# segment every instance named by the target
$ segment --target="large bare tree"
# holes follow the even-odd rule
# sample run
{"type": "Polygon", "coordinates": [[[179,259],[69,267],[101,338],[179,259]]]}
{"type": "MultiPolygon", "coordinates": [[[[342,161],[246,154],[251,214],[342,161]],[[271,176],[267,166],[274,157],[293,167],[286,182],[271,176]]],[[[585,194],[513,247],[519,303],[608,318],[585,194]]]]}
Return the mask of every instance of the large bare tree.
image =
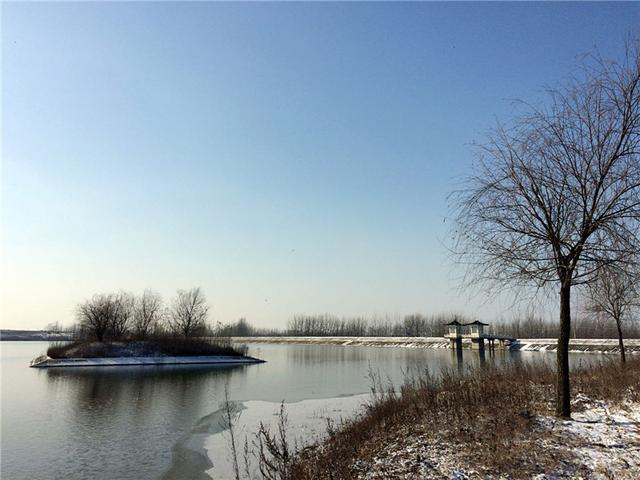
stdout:
{"type": "Polygon", "coordinates": [[[132,293],[121,291],[117,294],[111,295],[110,297],[115,306],[112,318],[110,324],[110,335],[115,339],[119,339],[125,336],[129,333],[134,313],[135,301],[135,297],[132,293]]]}
{"type": "Polygon", "coordinates": [[[113,339],[118,339],[123,337],[128,334],[132,317],[134,304],[134,296],[126,292],[121,292],[117,294],[101,294],[95,295],[90,299],[78,305],[77,310],[77,315],[81,328],[85,334],[101,342],[108,338],[113,339]]]}
{"type": "Polygon", "coordinates": [[[605,266],[600,269],[594,282],[589,285],[588,310],[597,314],[603,314],[614,320],[616,325],[622,364],[626,363],[626,357],[623,336],[623,322],[628,319],[631,312],[639,306],[640,294],[637,287],[638,276],[615,266],[605,266]]]}
{"type": "Polygon", "coordinates": [[[186,338],[204,330],[208,313],[208,308],[204,294],[198,286],[187,291],[183,290],[178,290],[177,295],[174,300],[171,311],[171,326],[175,332],[179,333],[186,338]]]}
{"type": "Polygon", "coordinates": [[[548,91],[548,100],[543,107],[524,105],[524,112],[507,125],[500,125],[489,134],[486,142],[479,147],[475,171],[463,188],[453,194],[455,209],[454,249],[460,261],[468,266],[468,280],[491,286],[557,288],[559,293],[560,327],[557,351],[557,416],[570,417],[570,389],[568,355],[571,319],[571,287],[592,282],[602,265],[623,265],[638,252],[638,221],[640,217],[640,51],[637,44],[628,48],[621,62],[607,62],[596,55],[585,57],[576,75],[559,87],[548,91]]]}
{"type": "Polygon", "coordinates": [[[77,310],[77,317],[83,334],[100,342],[104,341],[110,332],[114,317],[117,312],[117,302],[114,301],[114,295],[99,294],[92,297],[92,298],[78,305],[77,310]]]}
{"type": "Polygon", "coordinates": [[[146,289],[141,296],[136,301],[133,318],[133,326],[135,335],[140,338],[146,338],[154,330],[161,320],[163,314],[162,305],[162,297],[157,293],[150,289],[146,289]]]}

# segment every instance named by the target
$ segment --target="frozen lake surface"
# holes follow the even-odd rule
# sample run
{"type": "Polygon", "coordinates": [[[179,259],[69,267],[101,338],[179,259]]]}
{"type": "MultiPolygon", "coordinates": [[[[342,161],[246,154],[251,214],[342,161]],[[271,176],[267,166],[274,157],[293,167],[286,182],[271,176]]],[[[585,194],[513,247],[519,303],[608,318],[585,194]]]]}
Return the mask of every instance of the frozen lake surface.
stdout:
{"type": "MultiPolygon", "coordinates": [[[[426,369],[436,373],[443,368],[457,366],[457,360],[448,349],[383,348],[359,346],[250,344],[248,354],[268,361],[263,364],[243,366],[172,366],[86,367],[67,369],[29,369],[29,362],[47,349],[47,342],[1,342],[1,373],[2,443],[1,478],[9,480],[56,478],[116,480],[228,478],[228,448],[220,412],[227,384],[230,398],[241,411],[238,423],[241,441],[254,431],[259,421],[272,422],[281,402],[285,402],[293,434],[307,440],[322,434],[327,416],[336,419],[354,414],[365,399],[370,389],[369,371],[373,371],[399,385],[407,373],[417,373],[426,369]]],[[[534,352],[496,352],[494,356],[485,356],[486,364],[518,360],[555,362],[555,354],[534,352]]],[[[481,363],[477,353],[465,351],[461,367],[481,363]]],[[[601,358],[597,355],[572,355],[573,363],[601,358]]]]}

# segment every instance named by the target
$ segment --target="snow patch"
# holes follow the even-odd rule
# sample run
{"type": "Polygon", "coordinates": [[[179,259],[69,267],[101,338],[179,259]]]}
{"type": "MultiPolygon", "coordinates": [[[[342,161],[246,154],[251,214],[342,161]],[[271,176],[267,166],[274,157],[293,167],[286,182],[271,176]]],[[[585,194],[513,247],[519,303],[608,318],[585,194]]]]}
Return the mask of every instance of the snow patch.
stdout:
{"type": "MultiPolygon", "coordinates": [[[[602,479],[610,478],[636,480],[640,474],[640,403],[627,402],[618,406],[611,406],[607,402],[592,400],[579,393],[572,403],[576,406],[586,406],[584,410],[573,414],[571,420],[559,420],[553,417],[538,417],[537,420],[541,428],[549,430],[553,435],[550,443],[561,449],[569,450],[577,457],[576,461],[589,471],[593,478],[602,479]]],[[[543,476],[539,479],[555,478],[552,476],[543,476]]],[[[564,475],[569,472],[557,472],[564,475]]]]}
{"type": "MultiPolygon", "coordinates": [[[[295,445],[301,447],[317,442],[326,436],[328,425],[338,426],[341,421],[351,417],[359,411],[370,398],[369,394],[323,399],[311,399],[293,403],[285,403],[284,407],[288,422],[287,434],[291,446],[295,445]]],[[[281,404],[267,401],[247,401],[237,405],[235,411],[239,413],[234,422],[234,431],[239,459],[242,465],[242,449],[246,438],[251,448],[261,421],[272,433],[276,434],[281,404]]],[[[223,427],[222,431],[210,435],[205,441],[204,447],[213,466],[206,473],[214,479],[234,479],[229,430],[223,427]]],[[[251,466],[252,471],[257,468],[254,460],[251,466]]]]}

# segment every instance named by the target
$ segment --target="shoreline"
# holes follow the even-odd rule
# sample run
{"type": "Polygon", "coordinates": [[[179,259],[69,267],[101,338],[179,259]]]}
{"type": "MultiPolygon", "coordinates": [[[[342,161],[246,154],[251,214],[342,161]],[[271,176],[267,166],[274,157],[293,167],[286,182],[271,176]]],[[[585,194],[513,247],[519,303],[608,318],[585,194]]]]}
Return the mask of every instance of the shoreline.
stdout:
{"type": "MultiPolygon", "coordinates": [[[[534,415],[531,419],[531,430],[525,435],[529,438],[536,437],[547,451],[552,450],[564,460],[553,466],[532,468],[524,478],[540,479],[603,478],[615,478],[621,480],[635,480],[640,464],[640,444],[638,440],[640,416],[640,403],[628,401],[618,404],[579,395],[572,400],[572,404],[583,403],[583,410],[574,413],[571,419],[562,420],[550,415],[534,415]]],[[[443,440],[438,432],[417,434],[406,428],[387,437],[374,448],[375,453],[365,460],[357,459],[353,462],[354,478],[361,480],[383,480],[387,478],[408,479],[415,475],[426,480],[448,478],[481,480],[504,478],[504,470],[498,469],[478,459],[470,460],[459,443],[443,440]]],[[[512,448],[520,448],[516,441],[512,448]]]]}
{"type": "MultiPolygon", "coordinates": [[[[442,337],[300,337],[284,336],[282,337],[230,337],[231,342],[279,344],[316,345],[357,346],[392,348],[450,348],[449,339],[442,337]]],[[[571,339],[569,345],[569,353],[577,353],[616,354],[620,353],[617,339],[571,339]]],[[[519,339],[503,351],[513,352],[524,351],[555,352],[557,347],[557,339],[545,339],[519,339]]],[[[629,339],[624,341],[626,354],[640,354],[640,339],[629,339]]],[[[469,340],[463,342],[463,348],[471,348],[471,344],[469,340]]]]}
{"type": "MultiPolygon", "coordinates": [[[[318,444],[328,438],[327,424],[339,425],[344,421],[364,413],[366,404],[371,401],[371,393],[358,394],[323,398],[311,398],[287,402],[279,402],[259,400],[232,401],[234,416],[233,426],[238,444],[243,445],[245,438],[249,443],[254,442],[260,422],[264,422],[270,432],[277,432],[280,408],[284,405],[284,411],[287,419],[286,430],[287,437],[291,443],[303,448],[318,444]]],[[[223,479],[234,478],[229,435],[229,428],[224,419],[224,407],[204,417],[195,425],[191,437],[184,439],[192,443],[192,449],[205,453],[210,466],[203,471],[197,471],[198,475],[204,473],[208,479],[223,479]],[[202,430],[208,431],[203,435],[202,430]]],[[[256,474],[258,466],[255,458],[238,458],[241,464],[248,460],[248,469],[256,474]]],[[[182,473],[189,472],[177,464],[174,459],[173,470],[182,473]]],[[[193,472],[187,478],[202,478],[193,472]]]]}
{"type": "Polygon", "coordinates": [[[184,356],[178,357],[174,356],[158,357],[114,357],[92,358],[76,358],[54,359],[45,356],[41,356],[33,360],[30,365],[31,368],[55,368],[86,367],[133,366],[150,366],[173,365],[239,365],[264,363],[265,361],[253,357],[245,356],[184,356]]]}
{"type": "Polygon", "coordinates": [[[499,369],[482,369],[436,379],[428,376],[405,386],[400,394],[376,390],[374,399],[364,414],[350,419],[323,441],[296,452],[293,462],[283,469],[283,474],[301,480],[324,478],[340,478],[352,480],[384,480],[389,478],[434,480],[438,479],[477,480],[512,478],[534,479],[607,478],[635,480],[640,466],[640,400],[637,382],[640,359],[635,358],[622,367],[616,362],[604,362],[594,368],[577,368],[573,372],[572,418],[556,418],[553,403],[555,372],[547,366],[526,367],[514,365],[499,369]]]}

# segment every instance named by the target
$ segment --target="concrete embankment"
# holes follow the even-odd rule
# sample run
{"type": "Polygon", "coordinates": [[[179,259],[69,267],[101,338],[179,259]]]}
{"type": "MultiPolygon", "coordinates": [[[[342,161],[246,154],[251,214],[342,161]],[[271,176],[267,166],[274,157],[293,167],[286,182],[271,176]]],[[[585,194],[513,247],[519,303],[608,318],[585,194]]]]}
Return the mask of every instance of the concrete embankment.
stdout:
{"type": "Polygon", "coordinates": [[[262,363],[265,361],[247,356],[187,356],[175,357],[171,356],[159,357],[121,357],[99,358],[81,358],[53,359],[47,356],[41,356],[32,361],[30,366],[36,368],[65,367],[86,367],[109,366],[131,366],[176,365],[236,365],[262,363]]]}
{"type": "MultiPolygon", "coordinates": [[[[619,344],[617,339],[570,339],[569,351],[576,353],[620,353],[619,344]]],[[[557,339],[519,339],[516,343],[511,346],[511,350],[524,351],[546,351],[548,352],[557,350],[557,339]]],[[[640,339],[630,339],[624,341],[625,349],[626,353],[640,353],[640,339]]]]}
{"type": "Polygon", "coordinates": [[[389,347],[422,348],[445,348],[449,346],[449,340],[442,337],[321,337],[299,336],[283,336],[281,337],[231,337],[232,342],[245,343],[295,344],[316,345],[364,346],[389,347]]]}
{"type": "MultiPolygon", "coordinates": [[[[232,337],[233,342],[248,343],[291,344],[316,345],[360,346],[379,347],[412,348],[449,348],[449,340],[442,337],[299,337],[286,336],[282,337],[232,337]]],[[[570,351],[576,353],[619,353],[618,339],[571,339],[570,344],[570,351]]],[[[555,351],[557,347],[557,339],[519,339],[508,348],[512,351],[555,351]]],[[[640,339],[630,339],[625,341],[625,346],[627,353],[640,353],[640,339]]],[[[464,341],[464,347],[471,346],[470,341],[464,341]]]]}

